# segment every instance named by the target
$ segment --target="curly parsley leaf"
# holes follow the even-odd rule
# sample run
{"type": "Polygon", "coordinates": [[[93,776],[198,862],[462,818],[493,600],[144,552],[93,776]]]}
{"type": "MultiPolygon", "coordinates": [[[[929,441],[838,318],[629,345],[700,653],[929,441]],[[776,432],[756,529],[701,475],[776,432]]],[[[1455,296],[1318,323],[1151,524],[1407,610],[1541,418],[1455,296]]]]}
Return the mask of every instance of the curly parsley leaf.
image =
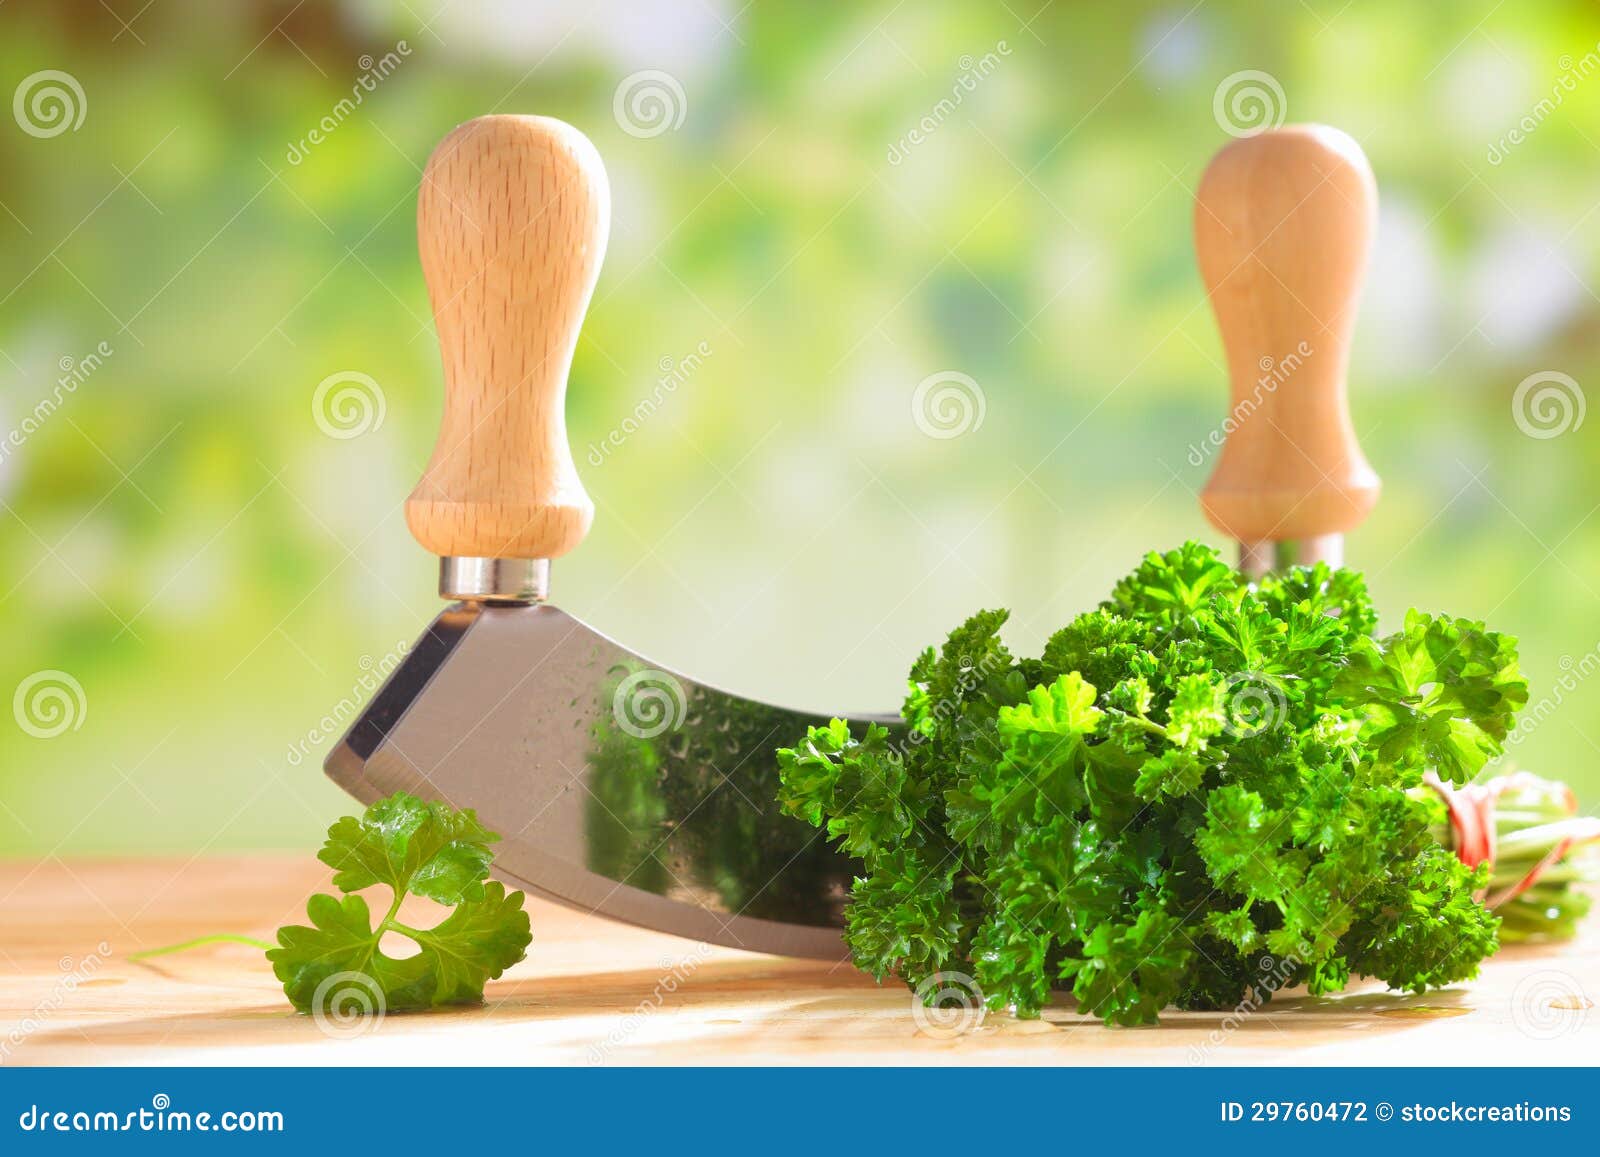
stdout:
{"type": "Polygon", "coordinates": [[[1405,771],[1418,773],[1431,766],[1443,779],[1464,783],[1500,752],[1516,711],[1527,702],[1527,687],[1518,670],[1514,639],[1486,630],[1482,623],[1412,611],[1408,613],[1402,630],[1382,639],[1363,638],[1355,642],[1338,690],[1362,703],[1362,715],[1369,738],[1386,760],[1405,771]]]}
{"type": "Polygon", "coordinates": [[[266,953],[293,1006],[303,1012],[327,1011],[339,988],[357,982],[382,1010],[399,1011],[481,1001],[485,984],[522,959],[532,935],[521,892],[507,893],[502,884],[487,879],[496,835],[483,827],[471,810],[460,811],[401,792],[372,804],[361,817],[346,817],[333,824],[318,858],[335,870],[333,883],[345,896],[313,895],[306,906],[311,925],[289,925],[277,930],[278,945],[266,953]],[[408,895],[422,896],[453,909],[433,928],[415,928],[398,920],[401,904],[408,895]],[[374,924],[366,899],[357,893],[381,884],[389,890],[391,902],[384,916],[374,924]],[[391,931],[413,940],[419,951],[403,957],[389,956],[379,945],[391,931]]]}

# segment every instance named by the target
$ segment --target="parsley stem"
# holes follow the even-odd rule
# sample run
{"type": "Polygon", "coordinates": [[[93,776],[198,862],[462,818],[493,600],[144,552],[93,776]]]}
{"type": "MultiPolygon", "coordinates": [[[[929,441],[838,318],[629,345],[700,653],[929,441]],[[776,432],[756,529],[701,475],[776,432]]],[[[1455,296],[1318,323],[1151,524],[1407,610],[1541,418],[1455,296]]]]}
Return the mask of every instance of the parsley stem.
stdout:
{"type": "Polygon", "coordinates": [[[1118,710],[1114,710],[1115,714],[1128,721],[1139,726],[1149,733],[1163,737],[1167,736],[1167,729],[1144,716],[1118,710]]]}
{"type": "Polygon", "coordinates": [[[378,951],[383,935],[388,931],[392,930],[412,935],[410,930],[398,922],[396,917],[407,894],[406,889],[391,885],[393,896],[392,902],[388,910],[375,928],[367,953],[361,962],[361,968],[365,970],[373,955],[378,951]]]}
{"type": "Polygon", "coordinates": [[[275,945],[255,938],[237,934],[217,934],[204,936],[178,943],[139,951],[128,955],[127,960],[138,961],[153,957],[176,953],[216,943],[239,943],[265,950],[275,947],[275,945]]]}
{"type": "Polygon", "coordinates": [[[393,900],[388,910],[378,926],[379,937],[384,930],[392,929],[404,931],[403,927],[398,924],[396,918],[403,901],[407,893],[407,889],[393,888],[393,900]]]}

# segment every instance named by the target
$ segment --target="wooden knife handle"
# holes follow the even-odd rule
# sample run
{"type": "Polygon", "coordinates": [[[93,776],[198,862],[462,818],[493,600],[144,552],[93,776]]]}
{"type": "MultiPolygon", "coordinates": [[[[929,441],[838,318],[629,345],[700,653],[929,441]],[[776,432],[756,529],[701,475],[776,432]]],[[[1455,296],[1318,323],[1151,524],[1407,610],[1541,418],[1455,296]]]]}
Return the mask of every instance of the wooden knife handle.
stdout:
{"type": "Polygon", "coordinates": [[[543,117],[496,115],[471,120],[451,132],[434,151],[424,172],[418,207],[419,247],[443,355],[445,398],[439,438],[424,475],[406,503],[406,521],[418,542],[436,555],[492,559],[550,559],[568,552],[587,535],[594,507],[578,477],[566,435],[564,407],[568,374],[582,322],[606,249],[610,212],[608,183],[599,155],[584,134],[563,122],[543,117]]]}
{"type": "Polygon", "coordinates": [[[1357,444],[1347,405],[1346,378],[1356,307],[1375,225],[1376,189],[1371,169],[1358,144],[1344,132],[1323,125],[1289,126],[1236,140],[1218,152],[1202,177],[1194,215],[1198,262],[1226,349],[1232,403],[1217,464],[1200,498],[1210,523],[1241,542],[1245,559],[1268,544],[1303,542],[1341,534],[1362,522],[1375,505],[1381,483],[1357,444]]]}

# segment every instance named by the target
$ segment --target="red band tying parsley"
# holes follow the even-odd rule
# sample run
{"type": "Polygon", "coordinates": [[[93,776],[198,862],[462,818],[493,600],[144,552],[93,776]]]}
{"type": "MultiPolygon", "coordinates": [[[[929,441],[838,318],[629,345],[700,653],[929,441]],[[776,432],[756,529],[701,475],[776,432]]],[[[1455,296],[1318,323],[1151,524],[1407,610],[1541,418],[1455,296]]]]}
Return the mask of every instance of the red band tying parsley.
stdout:
{"type": "MultiPolygon", "coordinates": [[[[1497,833],[1496,810],[1500,798],[1510,791],[1549,789],[1545,782],[1527,772],[1518,772],[1493,778],[1485,782],[1456,787],[1441,780],[1430,770],[1424,780],[1440,797],[1446,805],[1451,828],[1453,849],[1464,864],[1471,868],[1487,861],[1493,871],[1497,853],[1497,833]]],[[[1600,838],[1600,820],[1570,820],[1570,831],[1552,844],[1549,851],[1518,880],[1492,893],[1485,887],[1476,897],[1491,909],[1510,901],[1534,886],[1551,867],[1561,862],[1575,846],[1600,838]]],[[[1575,818],[1578,806],[1576,797],[1565,784],[1558,786],[1562,805],[1568,816],[1575,818]]]]}

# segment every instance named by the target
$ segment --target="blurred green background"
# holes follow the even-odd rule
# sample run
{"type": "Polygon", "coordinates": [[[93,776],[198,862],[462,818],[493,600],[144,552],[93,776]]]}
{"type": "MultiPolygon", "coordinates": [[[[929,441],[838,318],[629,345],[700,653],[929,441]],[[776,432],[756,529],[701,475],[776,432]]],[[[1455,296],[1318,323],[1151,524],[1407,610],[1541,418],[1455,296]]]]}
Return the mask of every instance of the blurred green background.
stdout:
{"type": "Polygon", "coordinates": [[[1600,16],[1590,3],[1069,4],[879,3],[206,3],[196,0],[10,3],[0,7],[0,95],[15,94],[0,130],[0,436],[0,692],[48,690],[39,672],[65,672],[82,692],[69,720],[15,711],[0,728],[0,852],[31,855],[311,845],[346,804],[317,768],[333,737],[307,734],[436,612],[434,563],[410,540],[400,511],[437,430],[441,373],[414,241],[415,186],[431,146],[455,123],[486,111],[550,113],[583,128],[604,155],[615,195],[610,250],[571,378],[569,429],[598,512],[592,536],[553,573],[560,604],[663,664],[803,708],[894,706],[911,655],[980,605],[1014,607],[1011,642],[1032,649],[1151,549],[1210,534],[1194,500],[1209,467],[1188,458],[1227,405],[1221,351],[1190,251],[1192,189],[1225,134],[1214,109],[1220,86],[1243,69],[1269,73],[1290,121],[1327,121],[1358,137],[1378,174],[1383,212],[1350,377],[1356,426],[1387,490],[1348,548],[1391,620],[1411,605],[1480,617],[1521,637],[1534,699],[1553,698],[1515,757],[1600,799],[1600,680],[1584,681],[1600,636],[1600,419],[1532,438],[1512,414],[1517,384],[1541,371],[1600,381],[1600,16]],[[918,383],[953,370],[982,389],[983,423],[958,437],[930,438],[912,417],[918,383]],[[377,384],[383,413],[356,414],[358,437],[313,411],[319,383],[354,372],[377,384]],[[701,343],[710,353],[597,467],[585,459],[701,343]],[[51,123],[32,93],[54,83],[74,124],[51,123]]]}

